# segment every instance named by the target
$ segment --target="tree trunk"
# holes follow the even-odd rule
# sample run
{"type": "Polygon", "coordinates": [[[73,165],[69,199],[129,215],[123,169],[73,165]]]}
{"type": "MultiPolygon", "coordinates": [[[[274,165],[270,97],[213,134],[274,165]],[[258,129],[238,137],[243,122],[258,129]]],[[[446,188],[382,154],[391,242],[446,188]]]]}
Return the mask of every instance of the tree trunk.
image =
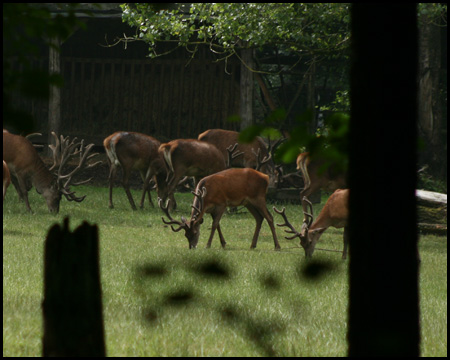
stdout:
{"type": "MultiPolygon", "coordinates": [[[[54,140],[50,132],[54,131],[57,135],[57,136],[61,135],[61,91],[59,87],[51,84],[50,89],[49,103],[48,132],[48,144],[52,144],[54,140]]],[[[60,74],[60,53],[57,49],[61,46],[61,41],[56,38],[52,39],[52,43],[56,48],[52,46],[49,47],[49,74],[60,74]]],[[[48,148],[48,156],[52,156],[51,148],[48,148]]]]}
{"type": "Polygon", "coordinates": [[[416,181],[417,114],[416,110],[417,96],[416,90],[417,58],[417,10],[415,4],[370,4],[354,3],[351,12],[352,22],[351,118],[350,129],[349,186],[351,190],[349,204],[350,280],[348,341],[349,345],[348,356],[419,356],[420,340],[419,316],[417,232],[415,191],[416,181]],[[394,202],[402,206],[401,226],[393,220],[389,210],[394,202]]]}
{"type": "Polygon", "coordinates": [[[313,121],[309,124],[309,132],[312,134],[316,131],[317,127],[316,117],[315,115],[316,111],[315,106],[316,103],[315,98],[315,59],[313,59],[310,68],[308,72],[308,79],[307,102],[307,106],[309,111],[311,111],[313,121]]]}
{"type": "Polygon", "coordinates": [[[420,49],[419,56],[419,73],[418,116],[419,134],[424,142],[426,147],[421,151],[420,163],[429,165],[433,175],[437,175],[441,178],[446,176],[447,170],[446,166],[447,162],[446,141],[446,135],[443,136],[444,130],[444,125],[443,113],[441,103],[441,86],[440,82],[441,74],[441,46],[440,27],[430,22],[428,15],[422,15],[419,30],[419,45],[420,49]]]}
{"type": "Polygon", "coordinates": [[[241,55],[242,63],[241,61],[240,80],[240,87],[241,97],[240,106],[241,126],[241,130],[247,128],[253,124],[253,72],[249,69],[253,67],[253,50],[249,49],[241,50],[241,55]]]}

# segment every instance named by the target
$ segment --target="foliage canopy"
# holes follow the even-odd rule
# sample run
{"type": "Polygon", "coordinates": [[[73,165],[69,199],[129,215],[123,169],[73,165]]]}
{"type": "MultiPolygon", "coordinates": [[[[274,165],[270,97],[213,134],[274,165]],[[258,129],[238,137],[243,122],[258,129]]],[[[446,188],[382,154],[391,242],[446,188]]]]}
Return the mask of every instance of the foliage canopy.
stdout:
{"type": "Polygon", "coordinates": [[[173,42],[174,48],[185,47],[194,53],[199,45],[206,45],[214,52],[226,58],[232,55],[239,55],[237,51],[244,48],[260,49],[266,46],[276,46],[285,53],[301,55],[327,55],[346,49],[349,44],[349,19],[348,4],[322,3],[309,4],[303,3],[204,3],[176,4],[162,9],[146,3],[127,3],[122,5],[124,21],[138,29],[135,38],[147,42],[150,46],[150,57],[160,56],[156,44],[161,41],[173,42]]]}

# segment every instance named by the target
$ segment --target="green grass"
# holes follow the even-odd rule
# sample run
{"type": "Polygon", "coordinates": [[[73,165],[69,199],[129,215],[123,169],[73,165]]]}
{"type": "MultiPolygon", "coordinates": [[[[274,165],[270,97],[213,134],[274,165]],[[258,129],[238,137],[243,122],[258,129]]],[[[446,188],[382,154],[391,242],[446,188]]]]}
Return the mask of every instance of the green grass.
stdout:
{"type": "MultiPolygon", "coordinates": [[[[49,214],[44,200],[34,190],[30,191],[30,203],[35,214],[28,214],[23,203],[19,203],[13,187],[9,189],[3,210],[3,356],[41,356],[42,321],[41,306],[43,286],[43,243],[49,227],[69,214],[71,230],[85,220],[100,226],[101,271],[107,354],[113,356],[345,356],[347,347],[348,262],[341,261],[339,253],[316,251],[313,259],[329,262],[331,270],[324,273],[315,281],[305,276],[301,270],[305,263],[303,250],[298,247],[298,241],[285,241],[281,228],[277,230],[282,251],[275,252],[270,230],[264,221],[256,250],[249,250],[255,224],[252,216],[242,209],[238,214],[224,216],[221,223],[228,249],[222,251],[217,234],[210,249],[204,249],[209,235],[211,222],[209,214],[203,224],[198,249],[190,250],[182,232],[174,233],[161,222],[161,211],[146,206],[146,210],[132,211],[122,188],[114,191],[115,209],[108,209],[108,192],[106,188],[78,187],[77,194],[87,194],[86,200],[81,204],[62,201],[59,215],[49,214]]],[[[420,245],[422,260],[420,281],[421,299],[422,356],[447,356],[447,238],[422,235],[420,245]]],[[[318,247],[342,250],[342,230],[329,229],[322,237],[318,247]]],[[[177,194],[179,209],[173,217],[189,216],[192,194],[177,194]]],[[[287,205],[287,214],[295,225],[300,226],[301,210],[300,205],[287,205]]],[[[324,205],[314,205],[315,214],[324,205]]],[[[137,201],[141,193],[134,191],[133,196],[137,201]]],[[[282,222],[278,215],[274,214],[275,222],[282,222]]]]}

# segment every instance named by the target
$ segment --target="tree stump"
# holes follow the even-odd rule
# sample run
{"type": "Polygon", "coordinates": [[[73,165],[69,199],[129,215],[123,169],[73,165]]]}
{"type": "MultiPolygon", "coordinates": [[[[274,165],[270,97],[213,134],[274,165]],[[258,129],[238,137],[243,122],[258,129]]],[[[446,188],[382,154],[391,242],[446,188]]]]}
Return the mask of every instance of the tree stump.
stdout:
{"type": "Polygon", "coordinates": [[[85,222],[72,233],[69,229],[69,222],[67,217],[62,228],[57,224],[50,229],[45,242],[44,265],[44,299],[42,304],[44,323],[43,348],[43,356],[72,357],[85,356],[94,357],[105,356],[104,332],[102,310],[101,288],[99,266],[98,227],[85,222]]]}

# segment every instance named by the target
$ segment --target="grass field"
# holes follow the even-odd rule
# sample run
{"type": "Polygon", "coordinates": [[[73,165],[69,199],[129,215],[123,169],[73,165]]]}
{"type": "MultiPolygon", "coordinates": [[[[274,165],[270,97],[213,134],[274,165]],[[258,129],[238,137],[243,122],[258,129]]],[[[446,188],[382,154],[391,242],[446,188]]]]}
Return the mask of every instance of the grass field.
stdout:
{"type": "MultiPolygon", "coordinates": [[[[264,221],[257,248],[249,251],[255,224],[252,216],[242,209],[238,214],[224,216],[221,223],[228,249],[222,251],[217,234],[211,249],[205,249],[211,223],[209,214],[203,224],[198,249],[190,250],[182,232],[174,233],[161,222],[161,210],[147,207],[143,210],[132,212],[123,189],[114,189],[115,209],[108,209],[108,189],[86,186],[77,188],[77,194],[87,194],[86,200],[81,204],[62,201],[59,215],[49,215],[44,199],[33,190],[29,194],[33,215],[28,214],[23,203],[19,203],[13,186],[9,189],[3,208],[3,356],[41,356],[42,321],[41,306],[43,286],[43,243],[49,227],[69,215],[72,230],[84,220],[100,225],[101,271],[107,354],[113,356],[346,356],[348,284],[348,262],[342,261],[339,253],[316,251],[313,259],[329,262],[331,270],[314,279],[305,276],[301,268],[305,265],[304,253],[296,241],[285,241],[281,228],[277,230],[282,251],[275,253],[270,229],[264,221]]],[[[421,300],[422,356],[447,356],[447,238],[423,235],[420,239],[420,251],[422,259],[420,280],[421,300]]],[[[342,230],[329,229],[322,237],[318,247],[342,250],[342,230]]],[[[189,216],[192,194],[177,194],[179,209],[173,217],[189,216]]],[[[287,205],[287,213],[293,223],[300,226],[301,210],[300,205],[287,205]]],[[[281,220],[268,205],[277,223],[281,220]]],[[[315,214],[324,205],[314,206],[315,214]]],[[[135,200],[139,199],[140,192],[134,191],[135,200]]]]}

